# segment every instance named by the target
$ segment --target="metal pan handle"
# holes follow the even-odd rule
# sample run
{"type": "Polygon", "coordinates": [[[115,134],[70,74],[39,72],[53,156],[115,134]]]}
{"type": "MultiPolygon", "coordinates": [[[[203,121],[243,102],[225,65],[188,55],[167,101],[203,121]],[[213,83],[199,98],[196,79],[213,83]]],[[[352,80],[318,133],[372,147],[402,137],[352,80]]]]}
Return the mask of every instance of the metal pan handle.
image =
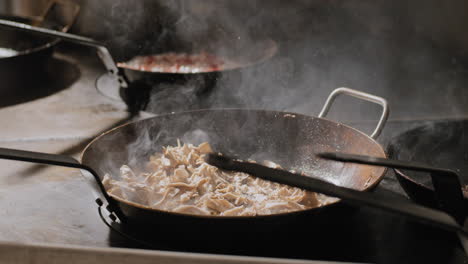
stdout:
{"type": "MultiPolygon", "coordinates": [[[[4,159],[44,164],[66,167],[81,169],[91,173],[103,197],[104,197],[108,204],[107,208],[110,213],[115,213],[122,221],[123,215],[120,211],[119,207],[117,207],[114,200],[110,198],[105,189],[98,175],[92,168],[80,163],[75,159],[71,157],[57,154],[51,154],[36,152],[4,148],[0,148],[0,159],[4,159]]],[[[101,200],[99,198],[95,201],[99,204],[101,200]]]]}
{"type": "Polygon", "coordinates": [[[374,131],[370,136],[371,138],[376,139],[381,133],[386,122],[388,118],[389,113],[389,109],[387,101],[384,98],[373,95],[359,91],[348,88],[341,87],[343,88],[338,88],[333,91],[329,96],[322,109],[318,116],[318,117],[323,118],[326,116],[330,109],[332,104],[338,95],[344,94],[364,100],[378,104],[382,106],[382,113],[378,123],[374,131]]]}
{"type": "Polygon", "coordinates": [[[359,206],[367,206],[385,210],[403,215],[424,223],[428,223],[441,228],[463,234],[464,236],[468,236],[468,230],[466,230],[450,215],[444,212],[421,206],[417,204],[403,200],[391,199],[379,193],[370,193],[339,186],[333,184],[322,180],[280,169],[274,169],[260,164],[235,160],[228,157],[212,153],[207,156],[206,161],[211,165],[215,166],[222,169],[247,173],[255,177],[315,192],[343,199],[359,206]]]}
{"type": "Polygon", "coordinates": [[[461,185],[458,174],[452,170],[428,166],[428,165],[411,161],[390,160],[392,159],[344,153],[318,153],[317,156],[323,158],[337,161],[361,164],[376,166],[382,166],[397,169],[404,169],[416,171],[427,172],[431,173],[432,183],[434,186],[436,197],[439,203],[439,208],[451,215],[463,226],[467,215],[464,198],[461,185]]]}
{"type": "Polygon", "coordinates": [[[62,40],[71,42],[82,45],[89,46],[95,48],[99,57],[110,74],[116,78],[122,88],[128,88],[128,81],[125,75],[120,71],[115,62],[109,51],[105,46],[105,45],[93,39],[77,35],[72,34],[34,26],[29,25],[12,21],[0,19],[0,26],[10,28],[40,35],[50,37],[60,38],[62,40]]]}

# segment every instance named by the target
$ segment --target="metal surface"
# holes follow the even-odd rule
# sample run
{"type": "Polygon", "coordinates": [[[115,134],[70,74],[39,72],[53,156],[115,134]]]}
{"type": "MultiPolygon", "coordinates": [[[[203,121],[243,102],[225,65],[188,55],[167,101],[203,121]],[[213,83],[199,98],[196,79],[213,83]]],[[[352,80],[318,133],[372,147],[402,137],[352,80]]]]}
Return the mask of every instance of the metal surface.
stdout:
{"type": "MultiPolygon", "coordinates": [[[[466,223],[467,210],[458,176],[454,171],[426,166],[412,162],[405,162],[393,160],[358,155],[338,153],[322,153],[318,155],[323,158],[339,161],[381,166],[391,167],[395,169],[399,168],[419,171],[430,172],[435,191],[435,194],[439,207],[453,217],[458,223],[460,229],[466,228],[465,221],[466,223]]],[[[456,232],[459,239],[466,254],[468,254],[467,234],[466,231],[456,232]]]]}
{"type": "Polygon", "coordinates": [[[58,263],[81,264],[97,263],[104,264],[111,264],[118,263],[122,264],[145,263],[186,264],[186,263],[195,264],[278,264],[331,264],[336,263],[347,264],[344,262],[318,261],[269,258],[221,255],[201,254],[174,252],[152,251],[136,249],[94,248],[87,246],[77,246],[57,244],[46,244],[30,243],[24,244],[0,242],[0,263],[19,264],[30,263],[32,258],[35,262],[42,263],[58,263]]]}
{"type": "MultiPolygon", "coordinates": [[[[130,60],[136,56],[145,56],[159,54],[166,52],[170,52],[190,54],[200,52],[192,49],[179,51],[172,46],[169,46],[167,51],[162,52],[156,44],[150,45],[145,49],[139,49],[132,54],[128,51],[119,50],[115,56],[119,62],[119,67],[124,73],[130,82],[139,84],[141,85],[135,85],[129,89],[121,91],[121,96],[127,103],[130,109],[136,109],[132,112],[144,111],[158,114],[177,111],[188,111],[194,108],[211,108],[202,102],[222,85],[222,80],[227,78],[234,79],[241,79],[242,72],[248,70],[254,70],[261,67],[273,58],[279,50],[277,42],[267,37],[252,42],[250,46],[234,47],[230,47],[229,44],[223,43],[218,46],[211,42],[209,46],[201,48],[201,52],[207,52],[219,57],[228,61],[228,64],[234,64],[236,65],[228,68],[219,67],[220,69],[212,71],[191,73],[155,72],[128,67],[124,61],[130,60]],[[156,102],[149,102],[156,99],[156,102]],[[217,50],[221,50],[218,55],[217,50]]],[[[116,92],[110,92],[111,97],[116,92]]],[[[148,40],[144,40],[143,43],[148,43],[148,40]]]]}
{"type": "MultiPolygon", "coordinates": [[[[54,48],[59,40],[54,38],[42,37],[38,38],[29,34],[1,28],[0,47],[14,50],[16,53],[14,56],[0,57],[0,77],[5,84],[1,89],[3,97],[13,93],[29,92],[27,88],[29,82],[34,82],[41,79],[45,72],[46,67],[52,55],[54,48]],[[25,72],[30,72],[30,78],[23,78],[25,72]]],[[[16,17],[0,17],[24,22],[25,23],[33,23],[32,20],[16,17]]]]}
{"type": "MultiPolygon", "coordinates": [[[[293,173],[280,169],[274,169],[255,163],[238,161],[227,157],[214,154],[208,154],[207,162],[222,169],[247,173],[263,179],[307,190],[324,194],[343,199],[354,204],[368,206],[389,211],[409,217],[419,221],[431,224],[448,230],[467,235],[468,231],[458,224],[453,217],[444,213],[412,203],[392,200],[382,195],[366,193],[339,186],[305,175],[293,173]]],[[[339,161],[349,161],[344,158],[340,158],[339,161]]],[[[376,165],[372,161],[367,165],[376,165]]],[[[320,155],[320,157],[331,157],[326,155],[320,155]]]]}
{"type": "MultiPolygon", "coordinates": [[[[34,18],[30,18],[15,16],[0,16],[4,20],[10,19],[12,23],[16,23],[25,27],[32,26],[40,26],[47,29],[48,28],[63,32],[67,32],[70,27],[72,26],[78,15],[79,8],[76,4],[63,2],[56,0],[49,1],[48,7],[44,11],[42,15],[34,18]],[[57,9],[59,9],[63,6],[71,6],[72,12],[70,19],[66,21],[58,21],[56,18],[57,9]]],[[[19,34],[15,37],[11,37],[7,36],[7,39],[12,38],[17,43],[10,44],[7,46],[1,46],[4,47],[11,48],[18,51],[18,55],[25,55],[34,53],[54,46],[59,41],[53,37],[55,36],[45,36],[45,39],[34,39],[26,34],[19,34]],[[50,41],[40,45],[36,44],[43,42],[48,39],[50,41]],[[27,42],[31,42],[29,48],[27,42]]],[[[7,32],[3,34],[10,33],[7,30],[7,32]]],[[[30,62],[34,62],[33,58],[30,62]]]]}
{"type": "MultiPolygon", "coordinates": [[[[449,121],[432,122],[428,122],[422,126],[411,129],[397,136],[392,139],[388,148],[388,152],[393,158],[403,160],[417,161],[453,169],[460,175],[461,186],[458,188],[463,192],[465,199],[465,205],[468,206],[467,193],[467,181],[466,152],[465,147],[467,144],[466,140],[467,122],[463,120],[447,120],[449,121]]],[[[437,197],[434,192],[434,187],[427,175],[417,173],[402,169],[395,170],[397,176],[400,182],[410,197],[419,202],[430,206],[437,207],[437,197]]]]}
{"type": "MultiPolygon", "coordinates": [[[[213,247],[200,247],[208,243],[206,239],[184,244],[185,237],[177,237],[171,242],[157,235],[158,249],[180,252],[193,252],[258,256],[362,262],[395,263],[403,260],[417,262],[423,261],[464,263],[465,257],[457,241],[450,234],[408,222],[401,218],[374,210],[362,209],[352,214],[346,214],[346,221],[342,220],[343,214],[335,216],[337,221],[327,218],[328,224],[318,225],[316,230],[310,230],[312,223],[304,222],[299,233],[289,232],[284,240],[275,239],[258,243],[247,241],[235,244],[232,250],[222,250],[218,241],[213,241],[213,247]],[[303,244],[303,236],[314,238],[303,244]]],[[[96,205],[88,183],[83,179],[78,170],[49,166],[45,167],[22,162],[0,161],[2,168],[0,185],[0,203],[3,209],[0,213],[1,240],[19,243],[53,243],[65,245],[84,245],[99,250],[105,247],[142,247],[116,235],[103,224],[96,211],[96,205]],[[37,201],[41,201],[40,210],[37,201]]],[[[78,53],[74,52],[74,57],[64,57],[68,63],[75,63],[80,67],[81,75],[79,81],[60,93],[39,100],[8,108],[0,108],[0,118],[5,121],[11,120],[11,126],[6,126],[0,131],[2,147],[40,151],[78,156],[84,145],[97,134],[126,116],[123,105],[99,95],[93,87],[94,80],[104,72],[99,61],[90,53],[78,53]]],[[[399,199],[403,193],[390,170],[374,191],[399,199]]],[[[389,121],[379,140],[385,146],[391,137],[415,125],[411,122],[399,122],[389,121]]],[[[353,125],[361,130],[374,130],[374,122],[358,122],[353,125]]],[[[314,111],[319,112],[322,104],[318,102],[314,111]]],[[[342,105],[335,105],[340,110],[342,105]]],[[[277,231],[285,230],[284,226],[277,231]]]]}
{"type": "Polygon", "coordinates": [[[20,161],[58,166],[81,169],[91,174],[94,179],[93,184],[97,184],[97,188],[100,192],[99,195],[103,197],[108,204],[108,210],[111,214],[115,212],[120,215],[119,209],[116,206],[114,201],[110,198],[105,189],[100,179],[100,176],[91,168],[87,166],[82,164],[75,159],[67,156],[55,154],[51,154],[12,149],[0,148],[0,159],[3,159],[20,161]]]}
{"type": "Polygon", "coordinates": [[[0,26],[10,28],[40,35],[48,37],[55,37],[67,41],[92,47],[96,49],[97,53],[108,71],[111,74],[115,77],[123,88],[127,88],[128,84],[125,77],[121,75],[119,70],[116,64],[111,55],[105,46],[101,43],[90,38],[85,37],[72,34],[49,29],[40,27],[37,27],[17,22],[0,19],[0,26]]]}
{"type": "MultiPolygon", "coordinates": [[[[155,150],[174,142],[179,138],[195,144],[202,139],[208,141],[221,151],[235,153],[257,159],[261,157],[278,162],[284,166],[317,175],[336,184],[362,191],[371,188],[381,180],[385,170],[380,168],[353,167],[346,170],[341,167],[336,167],[314,158],[312,151],[320,148],[330,150],[343,149],[355,152],[358,145],[360,153],[385,157],[383,150],[375,141],[354,129],[323,119],[282,112],[247,110],[203,110],[176,114],[163,115],[131,123],[111,130],[93,140],[84,150],[81,164],[70,157],[0,148],[0,158],[85,169],[92,174],[108,204],[107,209],[111,214],[115,213],[123,223],[128,225],[143,224],[155,229],[154,222],[170,223],[179,229],[175,232],[188,232],[208,235],[214,224],[225,232],[242,236],[256,234],[260,228],[267,232],[271,229],[271,224],[294,223],[295,218],[305,217],[311,214],[312,209],[292,213],[250,217],[227,217],[199,216],[162,211],[108,196],[101,182],[104,174],[116,175],[120,165],[141,166],[155,150]],[[297,135],[305,139],[301,141],[279,141],[282,132],[290,135],[286,137],[293,140],[297,135]],[[239,130],[234,128],[246,125],[250,122],[263,125],[249,127],[239,130]],[[318,137],[322,132],[327,137],[318,137]],[[190,221],[189,229],[185,228],[190,221]],[[249,138],[255,141],[245,140],[249,138]]],[[[332,205],[331,203],[318,208],[321,210],[332,205]]]]}
{"type": "MultiPolygon", "coordinates": [[[[382,147],[369,137],[358,131],[338,123],[319,118],[284,112],[234,109],[227,110],[203,110],[161,115],[119,127],[96,138],[83,152],[82,163],[94,169],[101,177],[107,173],[114,177],[119,175],[118,168],[125,163],[136,169],[143,166],[150,155],[167,145],[175,144],[177,139],[195,144],[207,141],[218,151],[234,154],[258,160],[269,159],[288,168],[308,173],[339,185],[362,191],[373,188],[381,179],[386,169],[360,166],[346,168],[314,157],[314,151],[339,149],[359,152],[365,154],[385,157],[382,147]]],[[[130,225],[149,226],[155,232],[167,232],[160,224],[165,223],[174,227],[169,232],[198,234],[202,234],[206,237],[218,236],[213,230],[213,225],[217,226],[216,230],[224,230],[237,237],[255,233],[269,232],[272,226],[295,222],[297,218],[306,217],[324,211],[330,204],[317,208],[293,213],[250,217],[200,216],[161,211],[113,197],[118,202],[126,223],[130,225]],[[162,223],[155,226],[154,222],[162,223]]]]}
{"type": "Polygon", "coordinates": [[[458,181],[459,176],[455,171],[448,169],[433,167],[421,163],[396,160],[367,156],[353,154],[332,152],[325,152],[316,154],[321,158],[338,161],[378,166],[390,167],[392,168],[405,169],[419,171],[434,173],[438,173],[454,179],[458,182],[458,185],[460,185],[458,181]]]}
{"type": "Polygon", "coordinates": [[[359,155],[340,153],[319,153],[318,156],[326,159],[345,162],[387,167],[397,169],[405,169],[415,171],[429,172],[431,176],[433,186],[435,190],[439,208],[455,218],[462,227],[466,219],[467,211],[458,174],[452,170],[427,166],[427,165],[414,162],[402,161],[380,158],[359,155]]]}
{"type": "MultiPolygon", "coordinates": [[[[99,61],[92,54],[82,50],[77,52],[72,50],[67,52],[73,56],[56,53],[52,61],[54,72],[53,79],[46,83],[42,82],[27,86],[35,91],[46,91],[54,87],[61,91],[20,104],[0,108],[0,118],[6,124],[1,131],[0,143],[1,147],[79,156],[79,151],[95,136],[129,117],[124,104],[109,100],[99,95],[93,86],[95,78],[104,71],[99,61]]],[[[0,225],[2,230],[0,240],[5,241],[15,241],[21,243],[33,242],[37,243],[54,242],[62,244],[86,245],[94,247],[102,247],[108,245],[107,239],[108,231],[96,213],[92,188],[83,178],[79,170],[9,161],[0,161],[3,170],[0,179],[0,202],[2,207],[0,225]],[[40,207],[37,201],[42,201],[40,207]]]]}
{"type": "MultiPolygon", "coordinates": [[[[12,56],[0,57],[0,77],[5,85],[1,90],[3,99],[24,93],[31,94],[35,92],[30,90],[30,85],[36,83],[43,81],[48,72],[48,68],[54,49],[59,42],[59,39],[45,36],[37,36],[23,32],[16,31],[6,28],[1,28],[0,48],[8,48],[17,52],[12,56]],[[29,72],[29,78],[24,78],[24,72],[29,72]]],[[[79,9],[76,5],[72,4],[74,11],[72,17],[67,21],[57,21],[55,16],[58,8],[59,9],[64,5],[69,5],[58,1],[50,1],[49,5],[45,10],[42,15],[34,19],[29,18],[6,16],[0,16],[0,19],[7,19],[28,24],[39,25],[43,27],[52,28],[65,32],[71,27],[77,15],[79,9]]]]}
{"type": "MultiPolygon", "coordinates": [[[[447,31],[463,33],[466,25],[457,19],[467,19],[464,1],[442,3],[436,0],[411,2],[365,1],[278,1],[291,8],[274,9],[264,6],[274,2],[261,2],[261,8],[246,9],[245,2],[228,1],[239,6],[239,10],[272,14],[274,21],[245,12],[242,25],[258,25],[263,31],[268,24],[280,36],[281,52],[268,66],[244,74],[231,85],[223,83],[212,107],[237,107],[260,108],[309,114],[318,113],[331,88],[344,86],[359,87],[366,91],[385,97],[392,106],[392,115],[378,141],[385,147],[390,138],[417,125],[427,124],[428,120],[467,117],[466,68],[456,49],[447,49],[440,46],[440,40],[448,43],[447,31]],[[314,7],[293,8],[300,2],[314,7]],[[413,29],[431,30],[423,35],[413,29]],[[426,17],[427,23],[411,23],[426,17]]],[[[221,250],[218,242],[211,248],[198,248],[204,241],[181,246],[185,239],[180,237],[170,246],[158,235],[159,249],[182,251],[264,256],[378,263],[426,262],[433,263],[466,263],[466,258],[456,238],[445,232],[412,223],[379,211],[363,208],[353,214],[338,215],[336,224],[316,226],[307,222],[300,233],[290,233],[286,240],[265,241],[261,243],[239,243],[233,251],[221,250]],[[309,227],[317,227],[318,234],[309,227]]],[[[2,170],[0,179],[1,229],[0,239],[7,241],[85,245],[95,247],[139,247],[112,234],[100,220],[87,183],[77,171],[54,167],[46,167],[1,160],[2,170]]],[[[75,84],[68,84],[63,91],[41,99],[15,106],[0,109],[0,116],[5,124],[0,132],[0,143],[5,147],[79,155],[84,143],[126,115],[125,105],[100,96],[93,87],[95,79],[105,72],[93,53],[77,52],[77,46],[61,52],[64,65],[82,74],[75,84]]],[[[130,29],[141,28],[142,24],[121,23],[123,18],[140,20],[140,16],[129,16],[128,8],[114,9],[104,8],[105,4],[114,5],[115,0],[103,1],[87,1],[95,7],[90,14],[88,6],[82,10],[87,13],[79,19],[89,25],[81,29],[93,31],[103,30],[124,43],[128,36],[123,30],[110,31],[117,25],[130,29]],[[116,23],[101,23],[107,16],[117,15],[116,23]]],[[[372,132],[378,119],[377,111],[370,111],[367,105],[341,103],[338,97],[328,118],[352,123],[358,130],[372,132]]],[[[390,169],[375,191],[396,198],[407,199],[390,169]]],[[[134,6],[144,1],[119,1],[134,6]]],[[[460,42],[451,42],[466,50],[467,45],[460,42]]],[[[35,89],[45,89],[45,84],[30,86],[35,89]]],[[[14,0],[0,3],[15,2],[27,2],[14,0]]],[[[123,44],[119,49],[127,50],[123,44]]]]}
{"type": "MultiPolygon", "coordinates": [[[[109,74],[115,78],[114,83],[119,83],[119,86],[113,89],[119,89],[119,93],[121,97],[128,105],[129,112],[136,114],[141,110],[145,110],[150,98],[150,93],[153,86],[159,91],[159,86],[164,83],[176,84],[182,86],[192,84],[197,87],[191,92],[197,96],[206,94],[214,87],[221,71],[230,73],[235,72],[242,68],[250,67],[263,62],[275,55],[277,51],[277,43],[271,40],[259,41],[256,46],[255,52],[236,54],[236,58],[240,61],[239,66],[232,69],[198,73],[187,74],[156,72],[151,72],[142,70],[128,69],[124,67],[118,67],[114,59],[105,45],[93,39],[76,35],[33,26],[12,21],[4,20],[0,19],[0,26],[37,34],[42,36],[53,37],[79,44],[89,46],[95,48],[99,57],[107,69],[109,74]],[[131,83],[132,87],[128,87],[131,83]]],[[[109,92],[111,98],[115,98],[116,91],[109,92]]],[[[177,93],[171,97],[178,97],[177,93]]],[[[171,109],[163,109],[167,112],[171,109]]]]}
{"type": "Polygon", "coordinates": [[[371,138],[375,139],[379,136],[383,129],[388,118],[389,114],[389,109],[387,101],[384,98],[372,95],[351,89],[347,88],[338,88],[333,91],[328,98],[318,116],[318,117],[323,118],[327,115],[334,101],[338,95],[343,94],[352,96],[360,99],[378,104],[382,106],[382,113],[377,125],[375,129],[370,136],[371,138]]]}

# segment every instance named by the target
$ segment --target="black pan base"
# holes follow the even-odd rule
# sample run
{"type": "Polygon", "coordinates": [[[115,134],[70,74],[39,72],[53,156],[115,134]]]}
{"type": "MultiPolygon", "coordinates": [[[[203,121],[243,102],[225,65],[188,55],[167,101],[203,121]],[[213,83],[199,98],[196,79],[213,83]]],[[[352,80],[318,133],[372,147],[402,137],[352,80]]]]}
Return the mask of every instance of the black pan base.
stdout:
{"type": "MultiPolygon", "coordinates": [[[[388,148],[388,153],[391,158],[401,160],[422,162],[435,167],[446,168],[456,171],[459,175],[462,186],[468,186],[468,121],[464,120],[449,120],[436,122],[428,121],[423,125],[403,133],[392,139],[388,148]]],[[[404,170],[395,170],[399,182],[411,198],[419,203],[429,206],[437,207],[430,175],[427,173],[421,173],[404,170]]],[[[464,191],[465,198],[468,198],[468,193],[464,191]]]]}
{"type": "MultiPolygon", "coordinates": [[[[47,68],[55,47],[59,40],[54,38],[35,36],[37,35],[6,28],[0,28],[0,48],[12,49],[16,51],[17,55],[6,57],[0,57],[0,79],[2,82],[0,89],[0,95],[7,95],[11,90],[26,86],[34,83],[34,81],[41,80],[41,77],[47,73],[47,68]]],[[[12,16],[4,16],[0,15],[0,18],[28,24],[32,23],[32,20],[24,18],[12,16]]],[[[57,25],[50,25],[51,28],[57,25]]]]}
{"type": "Polygon", "coordinates": [[[293,223],[277,222],[275,226],[270,223],[265,222],[263,228],[255,223],[245,223],[255,225],[261,228],[255,230],[247,227],[233,226],[235,229],[221,229],[215,224],[201,232],[187,225],[186,228],[178,226],[165,222],[160,222],[148,228],[113,223],[112,227],[117,230],[110,230],[109,239],[112,246],[118,246],[196,252],[205,252],[223,254],[257,255],[290,257],[291,252],[298,255],[292,257],[299,258],[309,250],[311,246],[317,244],[319,237],[322,241],[321,251],[326,245],[331,250],[331,244],[345,248],[342,244],[346,240],[331,242],[331,239],[326,239],[326,234],[334,230],[340,232],[344,235],[350,235],[351,230],[345,230],[347,226],[342,224],[343,216],[350,217],[359,209],[341,204],[333,210],[322,215],[315,215],[310,218],[301,218],[293,223]]]}
{"type": "MultiPolygon", "coordinates": [[[[359,209],[346,206],[326,216],[321,224],[315,221],[305,221],[295,226],[286,225],[272,232],[268,238],[248,234],[238,241],[219,229],[217,238],[195,237],[189,233],[181,234],[171,233],[146,235],[152,245],[144,245],[124,237],[109,229],[108,239],[110,246],[115,247],[140,248],[171,251],[269,257],[282,258],[339,261],[345,261],[363,263],[446,263],[447,259],[451,259],[455,263],[463,263],[465,256],[456,236],[450,233],[433,228],[409,222],[398,216],[364,208],[359,209]],[[426,250],[429,248],[437,248],[437,250],[426,250]]],[[[136,235],[138,240],[146,237],[136,235]]],[[[114,225],[114,229],[123,227],[114,225]]]]}

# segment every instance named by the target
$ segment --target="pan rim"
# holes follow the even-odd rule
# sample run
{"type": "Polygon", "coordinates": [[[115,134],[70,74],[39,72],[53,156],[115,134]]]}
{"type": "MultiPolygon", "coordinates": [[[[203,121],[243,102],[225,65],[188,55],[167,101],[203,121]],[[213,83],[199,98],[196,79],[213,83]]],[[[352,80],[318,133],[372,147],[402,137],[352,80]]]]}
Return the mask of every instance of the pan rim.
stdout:
{"type": "MultiPolygon", "coordinates": [[[[386,151],[390,157],[395,159],[398,151],[397,147],[404,138],[408,138],[412,134],[418,132],[418,133],[428,126],[428,124],[422,124],[410,128],[398,134],[391,138],[387,147],[386,151]]],[[[393,170],[398,178],[407,182],[411,184],[421,190],[428,191],[434,193],[434,188],[417,180],[408,173],[407,173],[402,169],[398,169],[394,168],[393,170]]],[[[468,120],[465,118],[449,118],[451,119],[437,120],[428,120],[432,126],[442,126],[443,124],[464,122],[468,120]]],[[[463,187],[467,186],[462,184],[462,189],[465,199],[468,200],[468,190],[463,187]]],[[[408,196],[412,196],[414,193],[409,193],[405,191],[408,196]]]]}
{"type": "MultiPolygon", "coordinates": [[[[200,109],[188,111],[184,111],[158,114],[154,114],[150,117],[128,122],[103,132],[88,143],[81,153],[79,161],[82,163],[87,150],[91,147],[94,142],[118,129],[146,120],[160,117],[176,115],[180,115],[197,112],[230,111],[255,112],[262,112],[278,114],[282,116],[287,115],[301,116],[302,117],[319,119],[346,127],[364,136],[375,144],[385,159],[388,157],[387,153],[379,143],[368,135],[361,131],[345,124],[324,118],[314,116],[291,112],[278,111],[274,110],[256,109],[230,108],[210,108],[206,109],[200,109]]],[[[203,219],[215,219],[234,220],[256,218],[254,219],[296,215],[313,211],[317,211],[340,203],[342,199],[336,199],[333,201],[320,206],[291,212],[273,214],[249,216],[233,216],[211,215],[199,215],[167,211],[149,207],[141,204],[136,203],[119,198],[107,193],[111,199],[114,199],[127,205],[150,211],[178,216],[189,217],[193,217],[203,219]]],[[[383,167],[383,170],[371,184],[365,185],[361,191],[370,191],[376,187],[383,179],[389,168],[383,167]]],[[[370,177],[368,180],[372,179],[374,177],[370,177]]]]}
{"type": "MultiPolygon", "coordinates": [[[[14,55],[12,56],[5,57],[1,57],[0,60],[6,60],[10,59],[24,56],[29,55],[36,52],[42,51],[57,45],[61,40],[57,38],[50,38],[46,43],[35,47],[19,51],[14,55]]],[[[29,21],[28,23],[29,23],[35,20],[33,18],[17,16],[15,15],[0,15],[0,18],[5,18],[9,20],[13,19],[15,21],[19,19],[20,20],[24,20],[22,19],[29,21]]]]}
{"type": "MultiPolygon", "coordinates": [[[[276,56],[279,50],[279,43],[271,38],[266,38],[268,39],[262,40],[270,43],[271,47],[266,48],[271,51],[265,53],[260,59],[234,67],[225,68],[217,70],[211,70],[205,71],[207,70],[196,72],[179,72],[159,71],[155,71],[141,70],[131,67],[127,65],[128,61],[125,62],[121,61],[117,62],[117,67],[124,70],[134,71],[143,73],[156,74],[165,74],[179,76],[189,75],[209,74],[225,72],[229,72],[262,64],[263,63],[276,56]]],[[[159,54],[150,54],[146,55],[140,55],[145,56],[157,55],[159,54]]],[[[161,54],[165,54],[170,52],[159,53],[161,54]]]]}
{"type": "Polygon", "coordinates": [[[48,42],[47,43],[40,46],[35,47],[30,49],[27,49],[22,51],[18,51],[18,53],[13,56],[6,57],[2,58],[0,58],[0,60],[10,59],[11,58],[15,58],[32,54],[33,53],[45,50],[52,47],[56,45],[60,42],[60,39],[53,39],[52,41],[48,42]]]}

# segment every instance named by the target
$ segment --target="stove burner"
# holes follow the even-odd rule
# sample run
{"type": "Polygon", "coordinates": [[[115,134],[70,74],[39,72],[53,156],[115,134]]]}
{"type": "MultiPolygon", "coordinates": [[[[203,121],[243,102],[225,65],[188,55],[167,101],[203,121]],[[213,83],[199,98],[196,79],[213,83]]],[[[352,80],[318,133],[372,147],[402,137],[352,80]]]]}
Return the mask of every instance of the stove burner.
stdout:
{"type": "Polygon", "coordinates": [[[78,80],[80,76],[80,72],[77,66],[64,59],[54,57],[49,59],[43,67],[27,73],[27,78],[24,78],[25,74],[25,69],[20,68],[16,71],[15,76],[10,75],[6,80],[1,79],[5,85],[0,90],[0,107],[5,107],[19,104],[31,101],[48,96],[63,90],[69,87],[78,80]]]}

